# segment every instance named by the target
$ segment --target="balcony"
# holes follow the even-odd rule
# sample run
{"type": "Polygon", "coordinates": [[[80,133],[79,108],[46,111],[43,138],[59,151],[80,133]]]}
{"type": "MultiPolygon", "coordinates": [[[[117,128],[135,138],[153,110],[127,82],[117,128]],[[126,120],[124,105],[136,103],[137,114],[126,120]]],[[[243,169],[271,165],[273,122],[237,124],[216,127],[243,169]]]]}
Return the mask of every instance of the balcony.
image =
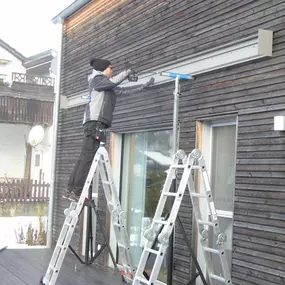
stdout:
{"type": "Polygon", "coordinates": [[[0,122],[9,122],[27,124],[42,124],[46,125],[51,126],[53,121],[53,102],[48,102],[32,99],[20,98],[16,98],[5,96],[0,96],[0,122]]]}
{"type": "Polygon", "coordinates": [[[51,77],[40,76],[34,75],[29,75],[22,73],[12,73],[12,81],[15,82],[30,84],[45,86],[49,86],[53,87],[55,83],[55,79],[51,77]]]}

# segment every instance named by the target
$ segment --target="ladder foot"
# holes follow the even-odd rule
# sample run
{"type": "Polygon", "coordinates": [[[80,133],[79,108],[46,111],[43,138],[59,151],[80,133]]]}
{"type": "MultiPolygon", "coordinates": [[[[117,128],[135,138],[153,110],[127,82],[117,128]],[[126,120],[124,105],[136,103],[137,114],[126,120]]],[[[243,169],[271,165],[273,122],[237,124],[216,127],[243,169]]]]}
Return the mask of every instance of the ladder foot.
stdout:
{"type": "Polygon", "coordinates": [[[124,276],[121,275],[121,279],[123,283],[127,283],[127,282],[124,277],[124,276]]]}
{"type": "Polygon", "coordinates": [[[39,284],[43,285],[41,284],[45,285],[44,281],[43,283],[43,278],[44,278],[43,276],[40,280],[40,282],[39,284]]]}

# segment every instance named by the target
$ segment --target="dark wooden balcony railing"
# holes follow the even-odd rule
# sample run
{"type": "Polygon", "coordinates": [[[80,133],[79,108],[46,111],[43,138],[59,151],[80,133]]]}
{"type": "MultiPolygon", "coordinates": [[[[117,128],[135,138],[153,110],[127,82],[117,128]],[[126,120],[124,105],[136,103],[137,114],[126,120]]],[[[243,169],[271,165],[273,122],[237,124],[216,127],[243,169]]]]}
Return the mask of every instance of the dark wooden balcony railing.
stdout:
{"type": "Polygon", "coordinates": [[[16,98],[3,96],[4,97],[0,97],[0,121],[9,122],[14,122],[30,124],[44,124],[50,126],[52,125],[53,117],[53,102],[41,101],[33,99],[16,98]]]}

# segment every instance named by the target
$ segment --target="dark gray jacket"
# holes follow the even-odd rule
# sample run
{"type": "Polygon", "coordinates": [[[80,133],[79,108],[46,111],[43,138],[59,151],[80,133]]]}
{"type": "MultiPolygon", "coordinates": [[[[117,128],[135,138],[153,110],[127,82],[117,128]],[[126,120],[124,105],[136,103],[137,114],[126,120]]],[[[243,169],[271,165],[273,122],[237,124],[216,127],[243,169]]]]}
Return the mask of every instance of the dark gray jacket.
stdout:
{"type": "Polygon", "coordinates": [[[143,85],[139,85],[128,88],[121,88],[117,86],[127,78],[131,71],[130,70],[124,71],[117,75],[111,78],[104,76],[102,72],[93,70],[93,74],[89,76],[89,90],[90,100],[86,107],[84,115],[83,124],[89,121],[99,121],[105,123],[109,128],[111,125],[113,116],[113,112],[115,107],[117,96],[128,94],[141,90],[145,87],[143,85]]]}

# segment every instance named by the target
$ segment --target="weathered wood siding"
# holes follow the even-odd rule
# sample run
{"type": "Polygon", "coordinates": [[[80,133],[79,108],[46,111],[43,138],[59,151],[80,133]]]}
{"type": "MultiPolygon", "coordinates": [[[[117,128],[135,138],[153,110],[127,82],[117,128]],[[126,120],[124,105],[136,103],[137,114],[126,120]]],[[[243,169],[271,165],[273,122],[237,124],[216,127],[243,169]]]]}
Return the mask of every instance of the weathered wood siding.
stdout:
{"type": "Polygon", "coordinates": [[[86,89],[87,76],[90,71],[89,60],[91,56],[103,57],[111,59],[116,70],[121,69],[124,65],[129,63],[138,70],[144,70],[150,68],[154,68],[158,65],[188,55],[256,33],[258,28],[266,28],[283,23],[282,16],[284,12],[284,0],[269,1],[265,0],[244,0],[240,1],[228,0],[177,0],[173,1],[161,0],[136,1],[112,0],[99,0],[91,3],[84,9],[68,20],[65,26],[65,34],[63,42],[63,65],[62,90],[65,95],[69,96],[86,89]]]}
{"type": "Polygon", "coordinates": [[[221,117],[227,115],[238,116],[237,158],[236,165],[236,187],[235,198],[232,273],[234,284],[280,284],[284,283],[284,274],[283,270],[285,257],[284,244],[285,239],[284,220],[284,195],[285,179],[284,170],[285,166],[284,151],[285,133],[274,131],[274,116],[285,113],[284,80],[285,73],[284,32],[281,25],[273,25],[274,35],[274,52],[272,58],[200,76],[195,81],[183,84],[180,105],[180,112],[182,121],[181,140],[181,148],[190,151],[195,145],[196,136],[195,129],[195,121],[210,118],[214,116],[221,117]]]}
{"type": "MultiPolygon", "coordinates": [[[[87,90],[87,76],[90,72],[89,58],[93,56],[109,58],[117,70],[121,70],[127,62],[139,70],[144,70],[169,61],[257,33],[258,28],[266,28],[274,30],[274,53],[272,58],[198,76],[196,80],[182,83],[182,94],[180,102],[180,115],[182,123],[180,147],[189,152],[195,147],[196,135],[196,121],[214,116],[230,114],[238,117],[237,163],[235,209],[234,217],[233,284],[283,284],[284,277],[285,243],[283,190],[285,185],[284,168],[284,133],[273,131],[273,115],[284,114],[285,37],[284,26],[285,0],[248,0],[244,1],[218,0],[165,1],[161,0],[137,1],[102,1],[93,2],[66,22],[63,46],[62,94],[71,97],[87,90]]],[[[136,95],[119,98],[114,117],[113,130],[126,131],[144,129],[153,125],[168,124],[172,120],[173,84],[168,83],[136,95]]],[[[58,189],[64,189],[68,175],[79,153],[81,136],[82,107],[76,107],[63,112],[61,117],[57,175],[58,189]]],[[[174,278],[175,284],[187,284],[190,276],[190,258],[177,227],[175,246],[174,278]]],[[[192,229],[192,219],[189,199],[186,197],[180,212],[190,240],[192,229]]],[[[62,223],[62,206],[59,198],[56,211],[60,228],[62,223]]]]}
{"type": "MultiPolygon", "coordinates": [[[[57,239],[63,224],[65,218],[64,213],[64,209],[68,208],[70,204],[67,200],[63,199],[62,196],[67,187],[68,178],[80,154],[83,136],[82,123],[82,113],[84,109],[83,107],[78,107],[67,110],[62,109],[60,113],[59,120],[57,149],[56,178],[55,190],[53,219],[54,225],[54,238],[57,239]]],[[[72,245],[76,247],[78,246],[79,236],[78,237],[79,229],[77,225],[72,241],[72,245]]]]}

